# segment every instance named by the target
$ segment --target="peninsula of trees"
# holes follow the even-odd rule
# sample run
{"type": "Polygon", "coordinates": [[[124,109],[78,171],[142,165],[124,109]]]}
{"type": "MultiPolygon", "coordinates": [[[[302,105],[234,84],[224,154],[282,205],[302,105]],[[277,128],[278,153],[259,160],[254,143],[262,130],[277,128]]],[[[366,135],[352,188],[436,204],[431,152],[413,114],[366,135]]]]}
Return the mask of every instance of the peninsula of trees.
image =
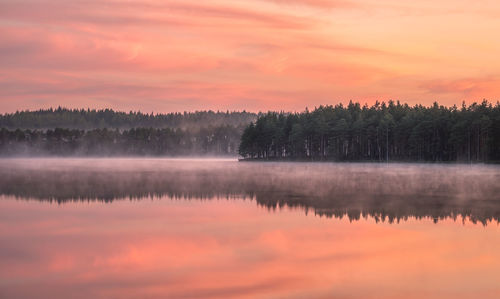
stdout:
{"type": "Polygon", "coordinates": [[[376,103],[370,107],[351,102],[346,107],[341,104],[334,106],[320,106],[311,112],[307,110],[302,113],[282,113],[271,112],[259,116],[257,120],[249,125],[243,133],[238,153],[243,157],[250,160],[323,160],[346,161],[440,161],[486,162],[500,161],[500,103],[492,104],[485,101],[459,107],[444,107],[435,103],[429,107],[419,105],[411,106],[390,101],[386,103],[376,103]]]}

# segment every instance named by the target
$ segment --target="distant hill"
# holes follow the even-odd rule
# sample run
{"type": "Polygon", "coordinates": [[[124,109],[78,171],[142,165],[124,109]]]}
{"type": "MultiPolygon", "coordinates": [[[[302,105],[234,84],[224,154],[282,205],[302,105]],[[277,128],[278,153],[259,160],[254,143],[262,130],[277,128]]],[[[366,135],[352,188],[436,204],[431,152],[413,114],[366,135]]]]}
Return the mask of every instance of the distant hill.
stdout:
{"type": "Polygon", "coordinates": [[[5,128],[10,130],[19,129],[34,129],[43,130],[59,128],[71,129],[88,130],[104,128],[111,129],[154,128],[164,128],[197,130],[201,128],[225,126],[236,127],[245,127],[251,122],[256,120],[257,114],[244,111],[240,112],[200,111],[179,113],[157,114],[150,114],[138,112],[120,112],[109,109],[96,110],[94,109],[69,109],[60,107],[56,109],[51,108],[34,111],[19,111],[14,113],[0,114],[0,128],[5,128]]]}

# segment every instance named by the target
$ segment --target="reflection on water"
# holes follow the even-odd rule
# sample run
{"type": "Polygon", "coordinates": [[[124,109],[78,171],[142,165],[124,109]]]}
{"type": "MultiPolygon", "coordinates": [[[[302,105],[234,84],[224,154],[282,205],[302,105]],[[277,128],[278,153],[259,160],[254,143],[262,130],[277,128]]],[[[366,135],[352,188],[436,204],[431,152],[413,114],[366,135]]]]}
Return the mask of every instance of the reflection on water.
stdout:
{"type": "Polygon", "coordinates": [[[308,212],[313,211],[315,215],[340,218],[347,216],[351,221],[370,216],[379,221],[399,222],[409,217],[430,218],[436,222],[446,218],[469,218],[474,222],[488,223],[492,221],[499,223],[500,216],[500,166],[492,166],[392,164],[388,165],[375,164],[263,163],[239,163],[235,161],[205,160],[117,159],[21,159],[17,160],[0,160],[0,194],[14,196],[18,198],[62,202],[80,200],[110,201],[127,198],[139,199],[155,196],[165,196],[189,199],[243,197],[255,199],[258,204],[273,209],[284,206],[301,208],[308,212]]]}
{"type": "Polygon", "coordinates": [[[499,298],[500,286],[499,168],[494,166],[374,165],[369,164],[239,163],[230,161],[114,160],[37,160],[0,160],[0,298],[423,298],[499,298]],[[312,210],[317,214],[341,218],[336,220],[310,215],[312,210]],[[455,216],[465,218],[464,222],[453,220],[455,216]]]}

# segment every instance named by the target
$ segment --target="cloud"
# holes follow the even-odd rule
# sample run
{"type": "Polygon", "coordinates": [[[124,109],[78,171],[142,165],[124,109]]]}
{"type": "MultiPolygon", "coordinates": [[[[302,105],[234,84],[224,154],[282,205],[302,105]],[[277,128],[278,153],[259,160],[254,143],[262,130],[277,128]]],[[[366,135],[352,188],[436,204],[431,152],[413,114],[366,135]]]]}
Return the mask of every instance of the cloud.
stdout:
{"type": "Polygon", "coordinates": [[[0,5],[0,17],[4,19],[28,22],[38,22],[47,24],[62,23],[86,23],[98,25],[115,25],[138,26],[150,25],[199,26],[208,25],[206,20],[218,20],[224,22],[231,20],[233,26],[244,25],[262,25],[270,28],[287,29],[299,29],[309,27],[312,20],[292,15],[266,12],[262,10],[225,5],[209,5],[198,2],[182,1],[149,2],[129,1],[125,2],[119,1],[30,1],[13,1],[5,0],[0,5]]]}
{"type": "Polygon", "coordinates": [[[325,9],[340,8],[338,9],[347,8],[353,8],[358,5],[353,1],[335,0],[263,0],[266,1],[276,3],[282,5],[294,5],[307,6],[316,8],[325,9]]]}
{"type": "Polygon", "coordinates": [[[496,77],[479,77],[477,78],[466,78],[454,80],[436,80],[424,82],[420,87],[430,94],[452,94],[462,98],[479,100],[483,98],[496,99],[500,96],[500,78],[496,77]]]}
{"type": "Polygon", "coordinates": [[[229,108],[263,110],[271,109],[292,110],[319,104],[333,104],[351,99],[370,100],[400,99],[411,102],[433,101],[435,96],[446,98],[447,103],[460,102],[462,96],[492,97],[497,91],[497,81],[461,79],[461,73],[477,78],[480,73],[495,73],[500,65],[495,59],[500,47],[483,28],[493,31],[500,26],[490,20],[478,22],[477,10],[494,10],[500,6],[488,3],[467,15],[463,0],[452,10],[447,0],[442,5],[425,1],[411,4],[390,1],[383,4],[362,0],[259,0],[203,2],[190,0],[180,1],[122,1],[0,0],[0,96],[1,112],[49,104],[79,106],[107,104],[112,108],[157,110],[161,112],[191,109],[224,109],[229,108]],[[435,82],[430,78],[445,78],[435,82]]]}

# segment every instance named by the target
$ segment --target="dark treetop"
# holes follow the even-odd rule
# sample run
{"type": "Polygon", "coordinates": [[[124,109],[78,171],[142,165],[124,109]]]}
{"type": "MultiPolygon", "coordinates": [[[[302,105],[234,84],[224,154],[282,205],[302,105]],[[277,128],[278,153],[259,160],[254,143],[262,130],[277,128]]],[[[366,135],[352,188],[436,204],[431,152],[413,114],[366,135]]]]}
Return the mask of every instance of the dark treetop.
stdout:
{"type": "Polygon", "coordinates": [[[386,103],[377,103],[370,107],[351,102],[346,106],[321,106],[312,112],[306,111],[302,113],[279,113],[271,112],[259,116],[256,122],[250,124],[244,131],[238,153],[247,159],[268,159],[360,161],[384,161],[388,160],[409,161],[500,161],[500,103],[493,105],[484,100],[481,104],[474,103],[469,106],[447,108],[436,103],[429,107],[418,105],[413,107],[390,101],[386,103]]]}

